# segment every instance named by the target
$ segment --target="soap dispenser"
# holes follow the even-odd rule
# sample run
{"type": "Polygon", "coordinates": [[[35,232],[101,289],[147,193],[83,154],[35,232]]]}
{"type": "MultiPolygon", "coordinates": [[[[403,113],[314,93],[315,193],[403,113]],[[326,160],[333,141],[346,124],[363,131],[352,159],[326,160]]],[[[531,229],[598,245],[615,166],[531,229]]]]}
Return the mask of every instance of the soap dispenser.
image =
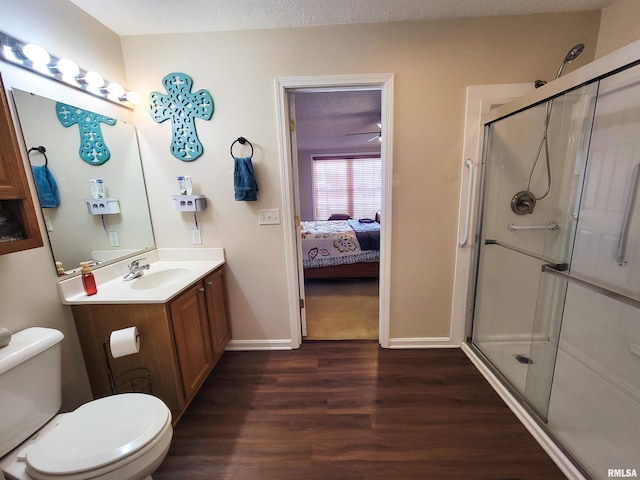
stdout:
{"type": "Polygon", "coordinates": [[[66,271],[65,273],[62,263],[63,262],[57,261],[55,262],[58,276],[62,276],[66,275],[66,271]]]}
{"type": "Polygon", "coordinates": [[[83,286],[86,294],[89,295],[93,295],[97,293],[97,288],[96,284],[95,279],[91,270],[88,262],[80,262],[81,270],[81,274],[83,286]]]}

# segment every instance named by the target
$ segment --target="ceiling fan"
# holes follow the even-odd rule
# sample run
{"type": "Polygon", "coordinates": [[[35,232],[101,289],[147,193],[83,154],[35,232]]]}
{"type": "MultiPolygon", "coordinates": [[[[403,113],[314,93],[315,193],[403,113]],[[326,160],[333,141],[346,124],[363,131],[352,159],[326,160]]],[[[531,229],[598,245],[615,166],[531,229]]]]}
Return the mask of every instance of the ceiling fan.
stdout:
{"type": "Polygon", "coordinates": [[[371,135],[375,134],[376,135],[371,138],[366,142],[371,142],[377,139],[381,142],[382,140],[382,135],[381,133],[382,125],[381,123],[377,123],[377,125],[380,130],[376,131],[369,132],[351,133],[345,134],[345,136],[364,135],[371,135]]]}

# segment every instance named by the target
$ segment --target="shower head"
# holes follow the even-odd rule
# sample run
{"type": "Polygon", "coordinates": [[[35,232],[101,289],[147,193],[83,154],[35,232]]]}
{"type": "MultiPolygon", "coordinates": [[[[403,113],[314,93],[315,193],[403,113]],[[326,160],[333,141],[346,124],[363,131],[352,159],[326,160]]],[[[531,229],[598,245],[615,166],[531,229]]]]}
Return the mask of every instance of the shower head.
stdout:
{"type": "Polygon", "coordinates": [[[571,48],[566,55],[561,65],[560,66],[556,76],[556,79],[560,77],[565,66],[574,60],[581,54],[584,49],[585,45],[580,43],[571,48]]]}
{"type": "Polygon", "coordinates": [[[565,57],[564,62],[570,62],[574,60],[581,54],[584,49],[585,45],[581,43],[580,43],[571,48],[571,49],[567,54],[565,57]]]}

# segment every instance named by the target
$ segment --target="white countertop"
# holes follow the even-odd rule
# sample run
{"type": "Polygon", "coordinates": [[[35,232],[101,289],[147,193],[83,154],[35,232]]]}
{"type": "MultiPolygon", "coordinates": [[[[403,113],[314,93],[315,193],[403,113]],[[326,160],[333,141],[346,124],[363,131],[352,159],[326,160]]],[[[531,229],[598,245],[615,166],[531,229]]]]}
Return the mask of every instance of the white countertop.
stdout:
{"type": "Polygon", "coordinates": [[[80,275],[58,282],[59,293],[63,304],[72,305],[105,304],[160,303],[165,303],[199,280],[203,278],[225,263],[223,249],[209,248],[200,249],[157,249],[123,261],[97,269],[93,272],[98,292],[90,296],[85,294],[80,275]],[[140,264],[149,264],[150,268],[139,278],[124,282],[123,277],[129,272],[128,265],[137,258],[146,258],[140,264]]]}

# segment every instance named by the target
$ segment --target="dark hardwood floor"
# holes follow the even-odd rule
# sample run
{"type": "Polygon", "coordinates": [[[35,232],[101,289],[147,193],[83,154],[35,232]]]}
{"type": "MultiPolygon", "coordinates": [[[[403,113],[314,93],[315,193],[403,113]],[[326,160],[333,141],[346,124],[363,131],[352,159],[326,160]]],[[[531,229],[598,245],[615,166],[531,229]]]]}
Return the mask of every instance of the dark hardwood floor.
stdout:
{"type": "Polygon", "coordinates": [[[171,448],[163,464],[153,476],[155,480],[172,479],[236,479],[241,480],[284,479],[308,480],[361,479],[503,479],[562,479],[566,478],[459,349],[399,350],[381,350],[375,342],[305,342],[298,351],[226,352],[176,427],[171,448]]]}

